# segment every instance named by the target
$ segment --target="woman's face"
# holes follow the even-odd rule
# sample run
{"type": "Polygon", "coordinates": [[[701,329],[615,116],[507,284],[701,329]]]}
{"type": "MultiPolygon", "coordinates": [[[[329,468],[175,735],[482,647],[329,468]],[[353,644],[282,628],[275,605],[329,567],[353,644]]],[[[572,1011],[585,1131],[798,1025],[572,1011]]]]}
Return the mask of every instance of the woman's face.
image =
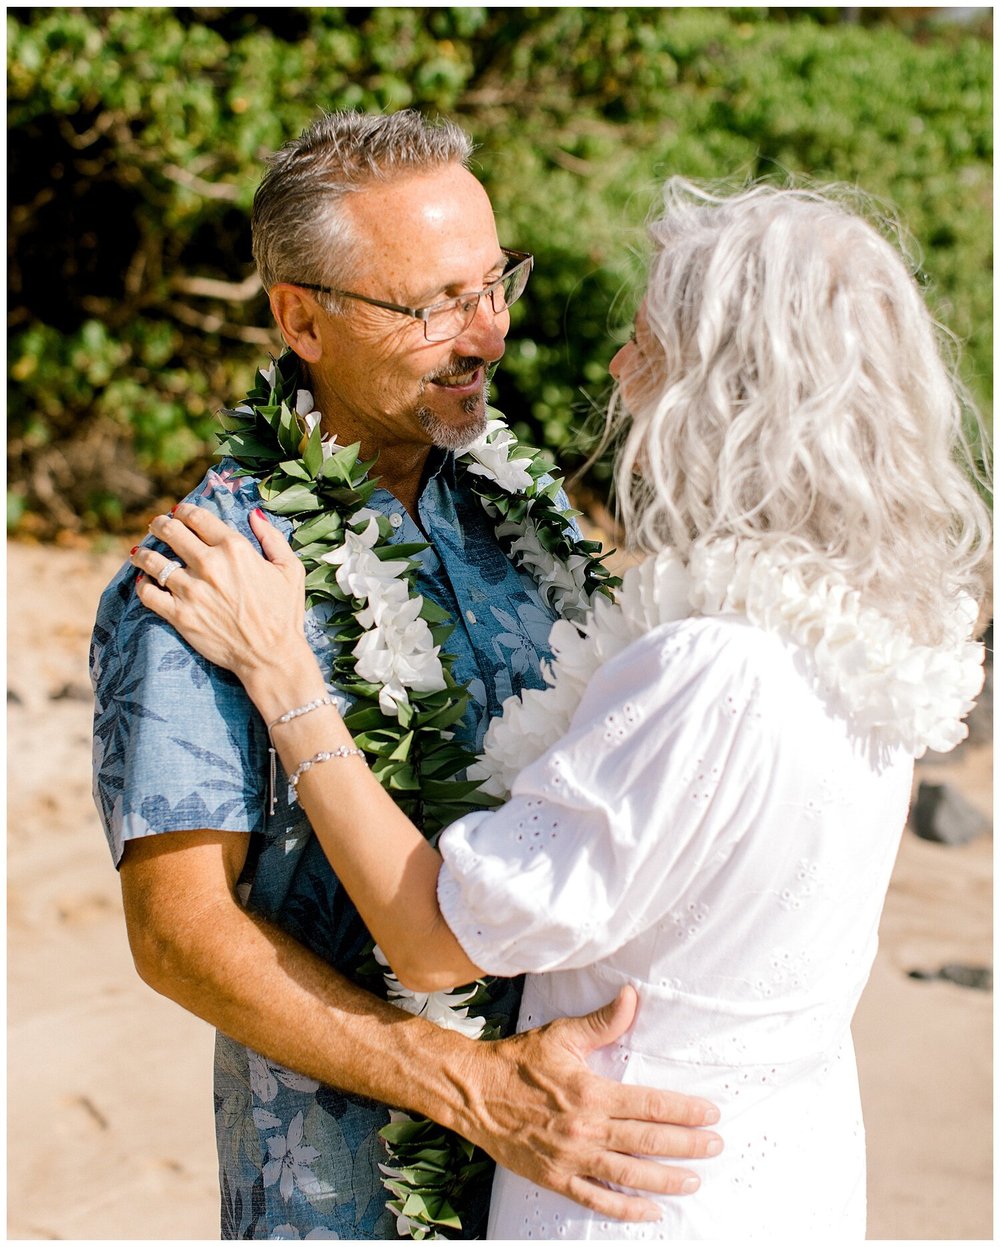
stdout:
{"type": "Polygon", "coordinates": [[[644,300],[636,314],[632,336],[615,354],[609,364],[609,372],[619,386],[622,401],[627,409],[634,412],[637,406],[644,398],[648,398],[649,386],[653,373],[650,360],[656,356],[646,315],[646,306],[644,300]]]}

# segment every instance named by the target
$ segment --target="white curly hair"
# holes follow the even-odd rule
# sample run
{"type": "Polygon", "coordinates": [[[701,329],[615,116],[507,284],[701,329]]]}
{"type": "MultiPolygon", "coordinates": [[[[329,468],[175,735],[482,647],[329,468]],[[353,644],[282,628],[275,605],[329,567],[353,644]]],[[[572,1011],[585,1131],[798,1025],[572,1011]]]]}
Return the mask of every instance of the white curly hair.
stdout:
{"type": "Polygon", "coordinates": [[[939,643],[960,593],[982,598],[981,576],[989,537],[989,514],[970,478],[971,459],[962,421],[978,419],[946,358],[943,339],[898,248],[853,210],[859,195],[844,188],[790,189],[758,184],[726,196],[674,177],[664,185],[664,212],[648,227],[654,249],[636,343],[629,360],[627,412],[619,385],[612,400],[608,427],[621,439],[616,479],[620,509],[630,541],[649,551],[672,545],[685,555],[696,541],[733,537],[782,554],[807,575],[839,573],[873,605],[927,644],[939,643]]]}

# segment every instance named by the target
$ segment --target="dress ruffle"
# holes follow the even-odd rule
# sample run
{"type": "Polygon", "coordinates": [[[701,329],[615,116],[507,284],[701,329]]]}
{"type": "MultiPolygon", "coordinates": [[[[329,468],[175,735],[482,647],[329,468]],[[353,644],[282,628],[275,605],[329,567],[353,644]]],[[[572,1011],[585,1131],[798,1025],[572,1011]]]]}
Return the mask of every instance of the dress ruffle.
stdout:
{"type": "Polygon", "coordinates": [[[732,540],[699,543],[685,562],[674,550],[663,550],[625,573],[614,604],[600,597],[580,626],[560,619],[549,636],[555,661],[542,667],[549,687],[509,699],[487,732],[482,760],[469,771],[493,795],[507,796],[514,777],[565,733],[589,681],[601,665],[655,627],[694,616],[743,615],[749,622],[809,651],[817,684],[851,721],[853,728],[890,748],[900,747],[918,758],[928,749],[947,752],[967,736],[964,720],[983,684],[984,646],[971,638],[978,611],[970,598],[964,596],[956,605],[946,639],[938,647],[919,644],[898,623],[862,603],[861,594],[833,574],[808,579],[781,555],[732,540]]]}

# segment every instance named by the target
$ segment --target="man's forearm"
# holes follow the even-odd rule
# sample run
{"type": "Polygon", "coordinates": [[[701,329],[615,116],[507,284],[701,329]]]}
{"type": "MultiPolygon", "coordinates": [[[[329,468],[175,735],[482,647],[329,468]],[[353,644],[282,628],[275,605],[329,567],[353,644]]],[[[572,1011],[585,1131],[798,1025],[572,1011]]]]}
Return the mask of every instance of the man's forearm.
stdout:
{"type": "Polygon", "coordinates": [[[587,1070],[586,1053],[622,1031],[625,1025],[604,1023],[605,1034],[592,1033],[589,1019],[571,1019],[500,1042],[477,1042],[402,1011],[350,983],[283,931],[243,913],[224,939],[239,961],[224,953],[214,980],[197,984],[182,978],[173,998],[264,1057],[325,1083],[424,1115],[472,1140],[505,1166],[603,1214],[628,1220],[658,1219],[659,1209],[644,1198],[607,1189],[606,1183],[676,1195],[691,1193],[700,1184],[692,1171],[641,1158],[645,1156],[707,1156],[722,1146],[716,1135],[692,1128],[718,1118],[704,1101],[607,1082],[587,1070]]]}
{"type": "Polygon", "coordinates": [[[688,1170],[641,1159],[646,1156],[704,1157],[719,1140],[710,1132],[694,1129],[718,1118],[705,1101],[601,1079],[588,1069],[588,1053],[621,1037],[634,1016],[635,997],[626,993],[613,1008],[584,1018],[561,1020],[503,1041],[478,1042],[405,1013],[352,984],[284,931],[244,910],[234,894],[249,836],[200,830],[152,837],[128,845],[121,870],[125,915],[137,970],[151,986],[266,1058],[325,1083],[427,1116],[469,1138],[510,1169],[607,1215],[640,1220],[657,1212],[647,1201],[608,1188],[608,1183],[662,1193],[679,1193],[695,1176],[688,1170]]]}
{"type": "Polygon", "coordinates": [[[158,991],[265,1058],[329,1085],[429,1116],[450,1127],[460,1124],[467,1111],[460,1086],[467,1078],[467,1052],[473,1041],[406,1013],[352,983],[283,930],[235,906],[193,916],[189,930],[195,938],[191,943],[181,937],[136,961],[144,978],[158,991]]]}

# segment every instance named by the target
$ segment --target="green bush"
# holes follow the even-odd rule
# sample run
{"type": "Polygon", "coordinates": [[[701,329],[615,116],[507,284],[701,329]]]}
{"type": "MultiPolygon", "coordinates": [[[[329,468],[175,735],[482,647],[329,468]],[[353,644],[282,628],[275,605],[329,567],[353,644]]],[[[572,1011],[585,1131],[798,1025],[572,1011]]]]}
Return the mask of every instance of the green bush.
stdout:
{"type": "Polygon", "coordinates": [[[840,10],[485,8],[424,9],[21,9],[8,12],[10,315],[10,520],[33,530],[126,525],[157,499],[177,492],[211,459],[215,409],[243,392],[260,357],[278,345],[250,260],[248,210],[265,156],[324,109],[414,107],[455,116],[479,143],[478,170],[493,199],[504,241],[535,251],[538,261],[496,381],[496,397],[522,435],[572,463],[581,459],[581,428],[606,395],[606,367],[641,283],[642,223],[668,173],[707,178],[792,174],[854,183],[894,204],[920,244],[931,303],[966,344],[964,371],[984,408],[991,402],[991,47],[983,33],[956,27],[901,29],[886,23],[887,10],[863,10],[865,26],[838,23],[840,10]]]}

